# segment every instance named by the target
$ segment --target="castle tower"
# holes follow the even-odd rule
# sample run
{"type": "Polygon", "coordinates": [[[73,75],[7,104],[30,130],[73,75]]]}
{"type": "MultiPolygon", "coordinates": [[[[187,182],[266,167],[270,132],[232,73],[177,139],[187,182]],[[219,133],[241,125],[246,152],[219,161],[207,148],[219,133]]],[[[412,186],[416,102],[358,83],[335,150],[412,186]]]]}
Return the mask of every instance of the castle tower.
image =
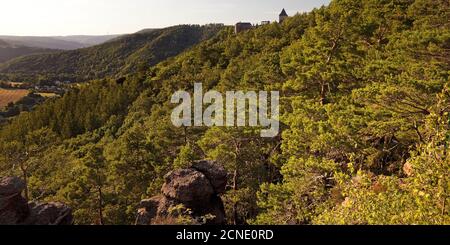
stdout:
{"type": "Polygon", "coordinates": [[[236,34],[249,30],[253,29],[253,25],[251,23],[245,22],[240,22],[235,25],[235,32],[236,34]]]}
{"type": "Polygon", "coordinates": [[[283,23],[285,19],[289,17],[284,8],[283,9],[279,16],[279,23],[283,23]]]}

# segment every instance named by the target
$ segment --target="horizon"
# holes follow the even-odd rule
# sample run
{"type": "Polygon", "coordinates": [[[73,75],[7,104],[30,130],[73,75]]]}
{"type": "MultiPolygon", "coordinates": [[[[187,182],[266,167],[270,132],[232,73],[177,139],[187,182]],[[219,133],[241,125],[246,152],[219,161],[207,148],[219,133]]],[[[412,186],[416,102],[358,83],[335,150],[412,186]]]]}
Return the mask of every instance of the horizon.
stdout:
{"type": "Polygon", "coordinates": [[[74,36],[97,36],[130,34],[145,29],[159,29],[182,24],[203,25],[213,23],[222,23],[226,25],[233,25],[238,22],[245,22],[258,23],[262,21],[276,21],[283,7],[291,17],[298,13],[307,12],[328,4],[332,0],[320,0],[312,2],[305,0],[249,0],[243,3],[236,0],[230,0],[225,3],[221,3],[213,0],[188,0],[181,2],[174,0],[97,0],[93,1],[87,0],[67,0],[63,1],[53,0],[17,0],[13,2],[3,3],[2,7],[5,11],[0,17],[0,22],[10,24],[0,26],[0,36],[9,36],[37,37],[74,36]],[[22,13],[19,17],[16,13],[22,13]]]}

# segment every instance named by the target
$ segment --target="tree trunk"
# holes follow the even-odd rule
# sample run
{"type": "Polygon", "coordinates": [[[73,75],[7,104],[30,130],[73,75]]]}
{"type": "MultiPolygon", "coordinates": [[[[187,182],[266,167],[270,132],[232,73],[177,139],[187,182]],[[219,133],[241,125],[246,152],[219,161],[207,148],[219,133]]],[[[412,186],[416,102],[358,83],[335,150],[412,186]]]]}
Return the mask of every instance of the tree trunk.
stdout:
{"type": "MultiPolygon", "coordinates": [[[[235,140],[235,157],[236,155],[233,177],[233,190],[235,194],[237,193],[238,189],[238,172],[240,157],[240,142],[237,140],[235,140]]],[[[238,203],[236,200],[233,204],[233,224],[236,225],[237,225],[239,221],[238,208],[238,203]]]]}
{"type": "Polygon", "coordinates": [[[98,200],[99,204],[98,211],[99,219],[99,223],[100,225],[104,225],[103,216],[103,209],[102,205],[103,207],[102,196],[102,190],[100,186],[98,189],[98,195],[99,193],[98,200]]]}
{"type": "MultiPolygon", "coordinates": [[[[238,210],[237,212],[238,207],[238,203],[236,202],[234,202],[233,205],[233,224],[236,225],[238,224],[238,210]]],[[[238,189],[237,178],[238,178],[237,174],[238,175],[237,169],[235,169],[233,176],[233,189],[236,195],[238,189]]]]}
{"type": "Polygon", "coordinates": [[[321,105],[325,105],[326,103],[326,85],[327,84],[323,83],[321,85],[320,99],[320,103],[321,105]]]}
{"type": "Polygon", "coordinates": [[[25,163],[20,163],[20,167],[22,174],[25,185],[24,192],[24,196],[27,202],[28,200],[29,202],[29,192],[28,185],[27,170],[24,164],[25,163]]]}

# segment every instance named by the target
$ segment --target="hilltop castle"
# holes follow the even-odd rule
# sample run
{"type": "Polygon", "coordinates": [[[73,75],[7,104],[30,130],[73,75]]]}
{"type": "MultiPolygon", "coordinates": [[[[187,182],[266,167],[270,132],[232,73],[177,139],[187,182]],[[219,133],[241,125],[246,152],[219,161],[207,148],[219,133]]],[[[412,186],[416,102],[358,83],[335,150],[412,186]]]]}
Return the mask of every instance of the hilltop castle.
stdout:
{"type": "Polygon", "coordinates": [[[251,23],[247,22],[240,22],[235,25],[235,32],[236,34],[241,32],[249,30],[253,28],[253,25],[251,23]]]}
{"type": "MultiPolygon", "coordinates": [[[[253,25],[249,22],[238,22],[235,26],[235,33],[237,34],[254,28],[255,26],[253,25]]],[[[282,23],[289,17],[287,13],[284,8],[283,9],[279,16],[279,21],[280,25],[282,23]]],[[[270,21],[262,21],[261,24],[262,25],[270,24],[270,21]]]]}
{"type": "Polygon", "coordinates": [[[284,8],[283,9],[279,16],[279,22],[280,24],[284,22],[284,20],[288,18],[289,17],[284,8]]]}

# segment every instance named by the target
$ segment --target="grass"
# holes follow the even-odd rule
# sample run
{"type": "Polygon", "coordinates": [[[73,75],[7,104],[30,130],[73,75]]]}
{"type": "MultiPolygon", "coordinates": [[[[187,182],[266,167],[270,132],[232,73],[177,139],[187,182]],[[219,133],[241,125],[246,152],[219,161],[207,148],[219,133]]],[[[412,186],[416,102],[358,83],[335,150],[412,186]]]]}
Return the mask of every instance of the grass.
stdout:
{"type": "Polygon", "coordinates": [[[23,84],[24,83],[16,82],[10,82],[8,83],[12,86],[19,86],[23,84]]]}
{"type": "Polygon", "coordinates": [[[30,93],[29,90],[21,89],[1,89],[0,87],[0,109],[2,109],[12,102],[14,103],[18,101],[29,94],[30,93]]]}
{"type": "Polygon", "coordinates": [[[36,93],[39,95],[45,98],[50,98],[58,96],[56,93],[36,93]]]}
{"type": "Polygon", "coordinates": [[[19,86],[23,84],[24,83],[18,82],[12,82],[0,80],[0,82],[10,84],[8,85],[15,86],[19,86]]]}

